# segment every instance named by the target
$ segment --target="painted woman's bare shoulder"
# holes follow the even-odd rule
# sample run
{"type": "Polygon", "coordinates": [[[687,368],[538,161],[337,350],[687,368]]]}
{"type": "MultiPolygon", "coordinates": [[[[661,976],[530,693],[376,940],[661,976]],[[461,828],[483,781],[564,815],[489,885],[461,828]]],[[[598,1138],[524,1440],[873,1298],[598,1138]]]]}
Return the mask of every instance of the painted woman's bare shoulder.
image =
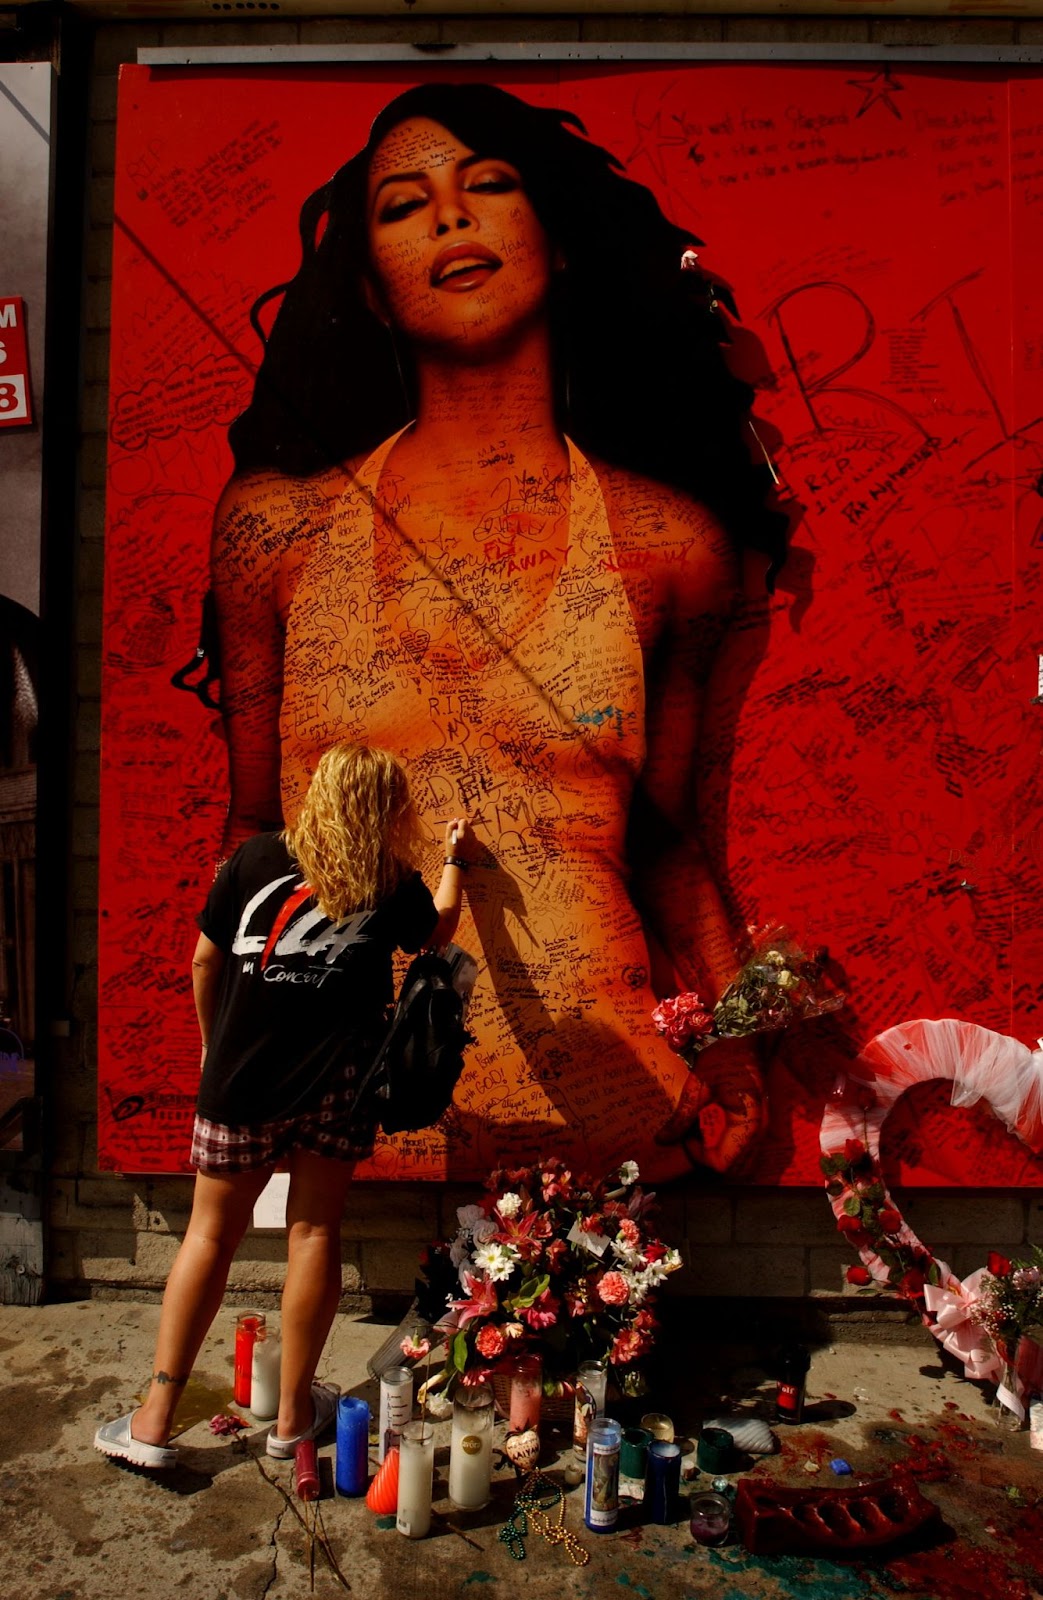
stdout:
{"type": "Polygon", "coordinates": [[[658,562],[682,576],[687,585],[697,582],[709,591],[719,591],[722,604],[730,602],[739,574],[733,545],[722,525],[707,507],[678,489],[647,476],[594,459],[592,463],[601,486],[612,531],[622,563],[633,562],[642,566],[658,562]]]}
{"type": "Polygon", "coordinates": [[[274,531],[300,520],[302,514],[321,513],[343,488],[343,469],[332,468],[306,478],[298,478],[270,470],[261,470],[234,475],[225,486],[216,509],[215,527],[227,519],[254,518],[274,531]]]}
{"type": "Polygon", "coordinates": [[[254,581],[264,586],[290,560],[296,563],[306,547],[329,527],[342,473],[337,468],[302,479],[268,470],[237,474],[227,484],[216,507],[211,555],[216,579],[252,576],[254,581]]]}

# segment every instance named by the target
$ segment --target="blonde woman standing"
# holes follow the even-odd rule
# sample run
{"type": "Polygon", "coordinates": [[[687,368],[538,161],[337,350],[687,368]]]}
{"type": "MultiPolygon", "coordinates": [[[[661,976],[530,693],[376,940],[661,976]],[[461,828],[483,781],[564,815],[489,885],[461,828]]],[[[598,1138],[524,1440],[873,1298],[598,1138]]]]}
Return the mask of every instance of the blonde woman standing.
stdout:
{"type": "Polygon", "coordinates": [[[194,994],[203,1042],[203,1066],[190,1158],[197,1172],[191,1220],[166,1286],[151,1387],[140,1409],[97,1429],[95,1448],[143,1467],[172,1468],[178,1454],[169,1444],[178,1403],[201,1345],[222,1301],[230,1265],[260,1193],[278,1162],[289,1170],[287,1270],[281,1305],[282,1362],[279,1413],[266,1445],[269,1456],[290,1457],[299,1440],[317,1437],[332,1419],[336,1391],[313,1381],[341,1290],[340,1223],[354,1164],[372,1153],[376,1124],[355,1106],[354,1084],[380,1039],[385,1004],[392,999],[392,952],[448,943],[459,919],[463,876],[473,852],[473,839],[464,817],[447,822],[444,872],[433,897],[416,870],[425,839],[402,768],[387,752],[342,742],[322,755],[293,828],[248,839],[219,872],[198,923],[201,929],[192,964],[194,994]]]}

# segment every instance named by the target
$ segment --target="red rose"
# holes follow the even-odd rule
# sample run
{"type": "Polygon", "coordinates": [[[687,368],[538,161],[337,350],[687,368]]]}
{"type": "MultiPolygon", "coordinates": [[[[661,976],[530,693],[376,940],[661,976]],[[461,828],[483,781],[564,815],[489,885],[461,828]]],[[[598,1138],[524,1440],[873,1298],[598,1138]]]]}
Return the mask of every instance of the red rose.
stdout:
{"type": "Polygon", "coordinates": [[[844,1150],[845,1158],[849,1163],[854,1164],[862,1160],[867,1154],[866,1148],[863,1142],[857,1139],[847,1139],[845,1143],[844,1150]]]}
{"type": "Polygon", "coordinates": [[[854,1285],[863,1286],[867,1285],[872,1281],[871,1274],[863,1265],[849,1267],[846,1272],[846,1278],[848,1282],[854,1285]]]}
{"type": "Polygon", "coordinates": [[[900,1214],[895,1208],[883,1208],[878,1214],[878,1222],[885,1233],[890,1235],[898,1232],[902,1219],[900,1214]]]}
{"type": "Polygon", "coordinates": [[[1010,1274],[1012,1264],[1010,1260],[998,1252],[990,1251],[987,1260],[987,1270],[993,1276],[999,1278],[1005,1277],[1010,1274]]]}
{"type": "Polygon", "coordinates": [[[667,1252],[665,1247],[657,1241],[653,1241],[646,1245],[643,1251],[644,1260],[648,1263],[654,1263],[664,1258],[667,1252]]]}
{"type": "Polygon", "coordinates": [[[862,1223],[859,1217],[845,1214],[838,1219],[837,1225],[840,1232],[850,1235],[863,1232],[862,1223]]]}
{"type": "Polygon", "coordinates": [[[909,1269],[899,1281],[897,1285],[899,1292],[911,1298],[915,1298],[922,1295],[925,1280],[923,1273],[915,1269],[909,1269]]]}

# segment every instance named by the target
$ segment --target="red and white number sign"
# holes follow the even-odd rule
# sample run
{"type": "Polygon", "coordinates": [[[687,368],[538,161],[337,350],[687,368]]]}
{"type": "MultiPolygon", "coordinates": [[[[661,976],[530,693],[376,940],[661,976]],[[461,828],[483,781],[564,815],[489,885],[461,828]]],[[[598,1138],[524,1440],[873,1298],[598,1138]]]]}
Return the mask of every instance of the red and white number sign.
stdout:
{"type": "Polygon", "coordinates": [[[0,427],[25,426],[32,422],[24,300],[20,297],[0,298],[0,427]]]}

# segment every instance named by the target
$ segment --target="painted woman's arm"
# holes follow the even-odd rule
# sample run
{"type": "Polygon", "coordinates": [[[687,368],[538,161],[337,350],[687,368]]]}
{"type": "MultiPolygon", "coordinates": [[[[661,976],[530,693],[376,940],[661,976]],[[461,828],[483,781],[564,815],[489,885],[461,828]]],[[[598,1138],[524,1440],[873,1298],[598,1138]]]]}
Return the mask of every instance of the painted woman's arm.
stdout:
{"type": "Polygon", "coordinates": [[[283,632],[277,609],[278,554],[282,543],[276,534],[272,481],[255,477],[231,480],[216,510],[211,553],[211,578],[218,627],[222,713],[228,750],[230,797],[222,854],[229,855],[247,836],[280,826],[279,775],[279,710],[282,692],[283,632]]]}
{"type": "Polygon", "coordinates": [[[617,502],[616,524],[626,529],[617,543],[625,567],[629,551],[635,571],[627,586],[644,647],[646,759],[634,796],[628,842],[632,893],[650,936],[657,986],[662,993],[692,988],[712,1003],[736,973],[735,936],[704,848],[697,806],[697,777],[705,697],[715,658],[737,595],[738,572],[727,536],[706,510],[661,485],[645,485],[643,494],[636,487],[625,519],[617,502]]]}
{"type": "MultiPolygon", "coordinates": [[[[693,990],[712,1003],[736,973],[735,936],[704,848],[697,805],[697,781],[705,703],[715,658],[738,592],[738,570],[725,535],[707,511],[668,489],[638,481],[633,485],[627,516],[617,496],[612,519],[622,566],[633,568],[627,590],[642,639],[645,666],[646,760],[634,797],[629,834],[632,896],[645,924],[653,970],[653,986],[660,995],[693,990]]],[[[683,1139],[693,1157],[716,1171],[735,1173],[753,1158],[766,1124],[767,1106],[754,1041],[729,1038],[712,1044],[696,1058],[673,1114],[655,1136],[658,1143],[671,1144],[683,1139]]]]}

